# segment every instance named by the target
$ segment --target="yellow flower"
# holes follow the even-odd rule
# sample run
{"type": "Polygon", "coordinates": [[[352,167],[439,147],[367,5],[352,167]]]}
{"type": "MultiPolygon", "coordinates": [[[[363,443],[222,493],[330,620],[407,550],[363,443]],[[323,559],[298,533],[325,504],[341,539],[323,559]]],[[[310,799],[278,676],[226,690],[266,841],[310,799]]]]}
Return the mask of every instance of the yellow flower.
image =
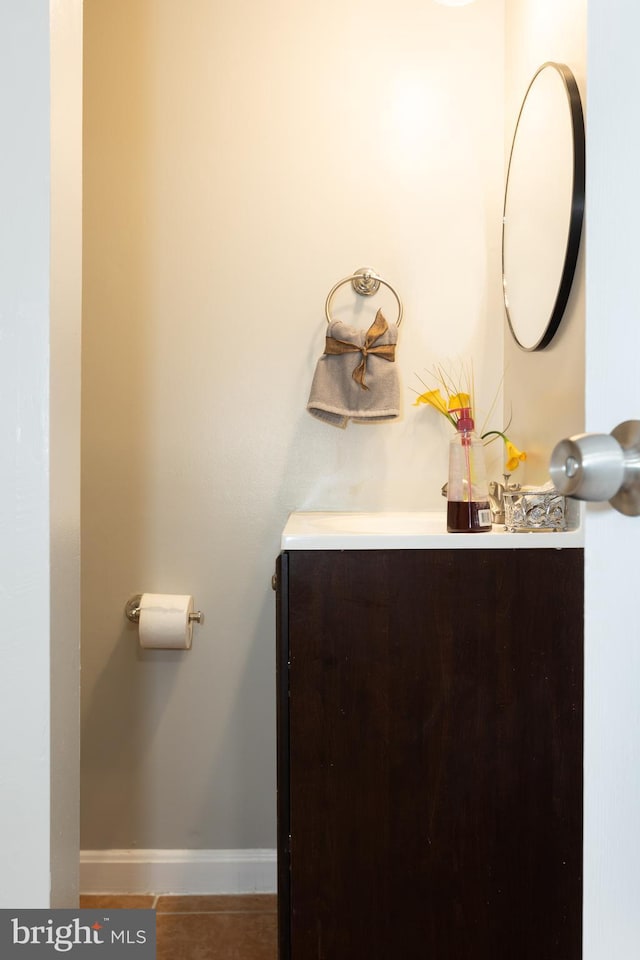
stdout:
{"type": "Polygon", "coordinates": [[[527,457],[526,452],[519,450],[508,438],[502,431],[497,431],[493,430],[482,434],[481,439],[486,439],[489,437],[500,436],[503,440],[505,445],[507,460],[505,466],[505,471],[509,473],[513,472],[518,467],[520,462],[526,461],[527,457]]]}
{"type": "Polygon", "coordinates": [[[439,389],[428,391],[419,395],[413,405],[427,404],[433,407],[440,412],[446,415],[448,414],[447,405],[439,389]]]}
{"type": "MultiPolygon", "coordinates": [[[[453,426],[457,426],[462,415],[461,410],[473,410],[471,398],[473,391],[473,373],[472,368],[461,367],[459,374],[452,373],[439,366],[429,374],[433,380],[440,384],[440,388],[425,391],[417,397],[414,406],[425,405],[430,406],[446,417],[453,426]],[[469,392],[460,391],[459,386],[465,386],[469,392]]],[[[511,473],[528,458],[526,452],[519,450],[509,439],[503,430],[489,430],[485,432],[481,429],[479,438],[489,444],[495,437],[500,437],[505,445],[505,472],[511,473]]],[[[498,397],[497,393],[486,419],[493,414],[498,397]]],[[[428,385],[419,377],[424,386],[428,385]]],[[[509,428],[510,420],[505,429],[509,428]]]]}
{"type": "Polygon", "coordinates": [[[466,408],[470,408],[471,404],[469,394],[460,392],[454,395],[450,395],[448,399],[448,410],[449,412],[466,408]]]}
{"type": "Polygon", "coordinates": [[[510,440],[505,440],[506,449],[508,458],[507,460],[506,467],[507,472],[512,472],[518,467],[520,462],[526,461],[527,457],[526,452],[519,450],[510,440]]]}

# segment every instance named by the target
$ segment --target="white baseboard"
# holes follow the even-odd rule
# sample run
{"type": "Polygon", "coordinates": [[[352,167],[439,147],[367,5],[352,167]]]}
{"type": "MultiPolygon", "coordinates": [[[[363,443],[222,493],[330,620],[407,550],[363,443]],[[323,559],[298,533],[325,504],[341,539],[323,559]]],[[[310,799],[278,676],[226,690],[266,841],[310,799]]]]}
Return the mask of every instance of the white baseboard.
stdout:
{"type": "Polygon", "coordinates": [[[239,894],[276,892],[277,862],[276,851],[269,849],[245,850],[180,850],[166,849],[144,850],[112,850],[82,851],[80,857],[80,890],[83,894],[100,893],[136,894],[143,893],[186,894],[239,894]]]}

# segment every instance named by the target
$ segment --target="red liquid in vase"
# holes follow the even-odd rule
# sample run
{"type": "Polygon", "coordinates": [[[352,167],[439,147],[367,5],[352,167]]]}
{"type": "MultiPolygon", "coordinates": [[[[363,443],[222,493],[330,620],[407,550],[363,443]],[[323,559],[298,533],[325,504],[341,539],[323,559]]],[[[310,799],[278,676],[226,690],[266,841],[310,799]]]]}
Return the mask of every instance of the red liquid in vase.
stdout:
{"type": "Polygon", "coordinates": [[[448,501],[447,506],[447,532],[486,532],[492,530],[490,506],[488,501],[476,501],[468,502],[448,501]]]}

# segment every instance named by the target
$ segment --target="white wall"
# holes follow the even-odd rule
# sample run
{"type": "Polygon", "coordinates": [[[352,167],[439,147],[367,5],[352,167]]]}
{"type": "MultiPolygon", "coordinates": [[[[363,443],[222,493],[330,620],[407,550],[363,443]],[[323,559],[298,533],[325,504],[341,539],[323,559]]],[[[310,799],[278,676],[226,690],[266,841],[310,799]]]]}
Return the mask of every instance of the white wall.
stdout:
{"type": "MultiPolygon", "coordinates": [[[[558,331],[551,344],[545,350],[532,353],[525,352],[515,343],[505,323],[505,410],[513,414],[514,438],[529,454],[523,475],[528,483],[545,482],[548,478],[549,454],[559,439],[584,430],[584,383],[585,245],[583,240],[569,303],[558,331]]],[[[506,106],[505,125],[506,134],[505,153],[507,160],[521,101],[535,72],[547,59],[565,63],[573,70],[586,110],[586,0],[510,0],[505,5],[505,48],[506,52],[505,101],[506,106]]]]}
{"type": "Polygon", "coordinates": [[[79,807],[79,512],[81,221],[81,0],[27,0],[0,8],[0,115],[3,119],[3,146],[0,156],[0,381],[2,388],[0,415],[2,466],[0,473],[0,571],[3,641],[0,694],[0,907],[76,906],[78,893],[79,807]]]}
{"type": "MultiPolygon", "coordinates": [[[[585,670],[585,777],[584,960],[635,960],[640,940],[638,893],[640,886],[640,650],[637,622],[638,558],[640,551],[640,520],[616,513],[607,505],[591,504],[587,512],[585,670]]],[[[587,344],[587,430],[608,433],[621,421],[640,418],[640,381],[638,374],[640,295],[635,237],[640,212],[640,197],[637,186],[640,157],[640,119],[629,105],[637,103],[640,87],[636,52],[640,12],[634,0],[621,0],[613,5],[589,0],[589,91],[587,165],[589,207],[587,264],[588,274],[586,338],[587,344]]]]}
{"type": "Polygon", "coordinates": [[[3,456],[0,472],[0,574],[3,636],[0,690],[0,907],[43,907],[49,904],[50,873],[49,614],[48,370],[49,347],[49,8],[40,0],[0,5],[0,115],[3,119],[3,145],[0,154],[0,380],[3,389],[0,407],[0,448],[3,456]]]}
{"type": "MultiPolygon", "coordinates": [[[[503,2],[494,0],[452,10],[423,0],[277,1],[270,3],[158,0],[85,0],[85,117],[83,529],[83,848],[262,848],[275,846],[274,605],[270,582],[282,527],[291,509],[423,509],[441,506],[449,433],[434,413],[412,408],[417,372],[447,358],[474,357],[477,393],[488,407],[501,380],[503,331],[500,286],[500,228],[503,170],[503,2]],[[336,281],[363,265],[372,265],[396,286],[406,305],[398,359],[404,414],[395,424],[337,430],[312,419],[305,409],[315,362],[323,350],[325,296],[336,281]],[[122,607],[136,591],[193,593],[206,618],[189,653],[140,652],[122,607]]],[[[363,306],[363,317],[394,301],[382,297],[363,306]]]]}

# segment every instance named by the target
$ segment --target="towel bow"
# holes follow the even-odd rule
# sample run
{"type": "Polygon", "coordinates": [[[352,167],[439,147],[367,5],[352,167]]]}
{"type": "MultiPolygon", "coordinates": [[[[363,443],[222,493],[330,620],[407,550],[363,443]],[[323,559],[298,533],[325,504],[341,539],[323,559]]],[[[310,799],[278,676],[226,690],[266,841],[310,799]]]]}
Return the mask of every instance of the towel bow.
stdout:
{"type": "Polygon", "coordinates": [[[379,309],[374,320],[366,334],[364,344],[361,346],[355,343],[331,337],[326,337],[325,346],[325,354],[338,355],[353,352],[361,353],[361,359],[352,374],[352,378],[365,390],[370,390],[365,381],[367,366],[367,358],[371,354],[393,363],[395,359],[395,344],[376,344],[376,341],[388,331],[388,323],[379,309]]]}

